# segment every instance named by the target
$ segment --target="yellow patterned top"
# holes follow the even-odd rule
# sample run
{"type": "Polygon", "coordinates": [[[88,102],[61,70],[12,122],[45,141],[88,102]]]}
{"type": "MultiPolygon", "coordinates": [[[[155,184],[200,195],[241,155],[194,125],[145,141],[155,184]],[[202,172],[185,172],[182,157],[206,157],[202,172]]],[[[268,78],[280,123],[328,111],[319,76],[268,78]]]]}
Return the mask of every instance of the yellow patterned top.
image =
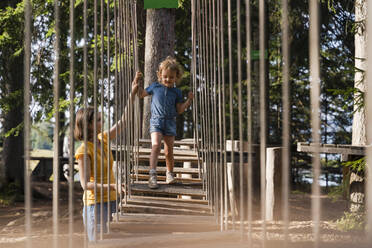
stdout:
{"type": "MultiPolygon", "coordinates": [[[[104,131],[103,140],[104,149],[103,158],[103,183],[106,184],[108,183],[108,175],[107,166],[108,162],[107,149],[107,137],[108,133],[104,131]]],[[[90,159],[90,165],[89,163],[91,173],[90,172],[90,177],[89,182],[94,182],[95,178],[94,177],[94,146],[93,142],[87,141],[87,155],[90,159]]],[[[97,168],[97,177],[96,179],[97,185],[101,183],[101,160],[102,158],[101,147],[97,145],[97,160],[96,164],[97,168]]],[[[95,200],[94,189],[90,190],[86,190],[84,193],[83,198],[84,205],[91,205],[95,204],[95,200]],[[85,198],[87,198],[87,202],[85,202],[85,198]]],[[[75,156],[76,159],[84,158],[85,146],[84,141],[76,151],[75,156]]],[[[110,184],[115,183],[114,175],[112,170],[113,164],[113,157],[111,151],[109,152],[110,158],[110,184]]],[[[110,190],[110,201],[116,200],[116,190],[110,190]]],[[[104,192],[103,202],[107,202],[108,196],[107,188],[104,192]]],[[[97,190],[97,203],[101,203],[101,195],[99,190],[97,190]]],[[[98,140],[102,141],[102,135],[101,133],[97,135],[98,140]]]]}

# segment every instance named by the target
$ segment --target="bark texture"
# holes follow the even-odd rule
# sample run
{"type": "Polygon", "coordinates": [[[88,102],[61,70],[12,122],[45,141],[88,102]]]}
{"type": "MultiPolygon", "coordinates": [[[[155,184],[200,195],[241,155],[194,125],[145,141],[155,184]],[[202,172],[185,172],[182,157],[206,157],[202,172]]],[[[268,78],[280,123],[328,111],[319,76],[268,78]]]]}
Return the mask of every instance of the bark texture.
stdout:
{"type": "MultiPolygon", "coordinates": [[[[355,69],[354,87],[362,93],[366,93],[366,73],[367,65],[366,61],[367,46],[366,18],[367,5],[365,0],[355,0],[355,20],[356,24],[355,41],[355,69]]],[[[367,140],[366,133],[366,119],[365,106],[358,106],[356,103],[360,97],[360,93],[358,91],[354,97],[354,111],[352,129],[352,145],[366,145],[367,140]]],[[[359,175],[355,172],[351,170],[350,183],[350,211],[355,212],[363,211],[365,198],[364,187],[365,179],[364,181],[364,176],[359,175]]]]}
{"type": "MultiPolygon", "coordinates": [[[[5,87],[6,91],[5,95],[10,98],[9,110],[3,113],[3,125],[4,133],[6,133],[12,129],[23,123],[23,74],[23,55],[9,60],[6,83],[5,87]],[[18,97],[12,98],[12,96],[20,95],[18,97]]],[[[23,161],[24,149],[23,145],[24,143],[23,128],[21,125],[18,131],[4,139],[2,155],[2,165],[5,171],[5,183],[10,183],[14,182],[21,186],[23,185],[24,172],[23,170],[24,166],[23,161]]]]}

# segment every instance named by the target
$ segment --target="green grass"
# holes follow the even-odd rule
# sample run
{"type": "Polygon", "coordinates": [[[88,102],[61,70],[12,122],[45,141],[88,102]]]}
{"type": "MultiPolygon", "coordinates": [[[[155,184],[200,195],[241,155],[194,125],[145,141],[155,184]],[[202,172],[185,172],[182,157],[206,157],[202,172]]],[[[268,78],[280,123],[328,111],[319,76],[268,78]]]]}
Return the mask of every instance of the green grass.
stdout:
{"type": "Polygon", "coordinates": [[[337,229],[341,231],[361,231],[365,229],[366,223],[365,216],[366,218],[365,213],[344,212],[344,216],[339,219],[335,222],[337,229]]]}
{"type": "Polygon", "coordinates": [[[332,201],[333,202],[335,202],[344,198],[345,191],[343,185],[338,185],[340,186],[333,186],[329,188],[329,192],[328,195],[332,201]]]}

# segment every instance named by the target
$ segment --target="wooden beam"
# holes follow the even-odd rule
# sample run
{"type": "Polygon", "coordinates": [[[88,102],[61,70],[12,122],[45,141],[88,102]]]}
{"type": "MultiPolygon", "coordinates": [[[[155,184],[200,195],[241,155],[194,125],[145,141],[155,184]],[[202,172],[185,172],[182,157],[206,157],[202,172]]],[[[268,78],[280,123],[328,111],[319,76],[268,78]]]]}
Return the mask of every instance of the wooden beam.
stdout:
{"type": "MultiPolygon", "coordinates": [[[[357,146],[341,144],[318,144],[320,147],[320,153],[338,154],[357,155],[361,155],[361,156],[365,155],[365,150],[366,146],[357,146]]],[[[315,151],[316,144],[314,143],[310,143],[301,142],[297,143],[297,151],[302,152],[306,152],[311,153],[315,151]]]]}

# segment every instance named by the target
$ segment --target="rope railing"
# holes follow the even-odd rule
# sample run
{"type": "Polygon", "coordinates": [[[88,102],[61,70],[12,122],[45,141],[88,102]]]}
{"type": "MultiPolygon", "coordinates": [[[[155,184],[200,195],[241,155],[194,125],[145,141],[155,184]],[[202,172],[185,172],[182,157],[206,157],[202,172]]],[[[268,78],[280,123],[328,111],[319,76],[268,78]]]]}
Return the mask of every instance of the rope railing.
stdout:
{"type": "MultiPolygon", "coordinates": [[[[205,196],[221,231],[239,229],[242,241],[247,235],[249,247],[253,245],[254,156],[260,161],[259,172],[261,243],[263,248],[267,246],[268,232],[266,212],[266,171],[268,128],[266,117],[268,108],[267,95],[267,64],[266,5],[264,0],[258,1],[258,36],[259,56],[256,86],[253,78],[251,2],[237,0],[235,6],[231,1],[191,0],[192,48],[191,71],[190,81],[195,98],[193,103],[194,141],[198,159],[198,178],[202,180],[205,196]],[[254,132],[259,132],[259,150],[254,149],[254,132]],[[259,106],[254,106],[254,89],[258,87],[259,106]],[[259,122],[259,131],[253,128],[254,120],[259,122]],[[242,9],[245,13],[245,24],[242,14],[242,9]],[[245,2],[245,11],[240,5],[245,2]],[[240,31],[245,29],[245,38],[240,31]],[[238,187],[233,183],[239,179],[238,187]]],[[[115,210],[116,214],[114,221],[118,222],[124,206],[130,199],[132,183],[138,181],[140,134],[140,106],[138,98],[132,103],[130,99],[133,78],[139,69],[137,30],[137,4],[135,0],[89,1],[83,0],[83,84],[82,107],[87,108],[92,103],[94,108],[93,127],[94,133],[103,133],[106,124],[110,129],[113,121],[120,124],[120,135],[117,130],[115,140],[111,140],[108,134],[107,146],[94,135],[92,142],[88,136],[89,124],[88,116],[84,120],[84,171],[88,170],[88,160],[93,159],[94,195],[95,204],[104,202],[104,184],[116,184],[115,210]],[[109,165],[104,172],[104,160],[96,158],[99,152],[107,157],[107,165],[114,164],[114,173],[109,165]],[[93,143],[94,157],[88,158],[88,141],[93,143]],[[89,8],[93,8],[93,25],[88,23],[89,8]],[[89,68],[88,55],[93,52],[93,68],[89,68]],[[96,126],[100,117],[101,130],[96,126]],[[120,122],[121,116],[125,116],[125,122],[120,122]],[[93,79],[89,74],[89,69],[93,71],[93,79]],[[87,34],[93,30],[93,37],[87,34]],[[110,156],[113,148],[115,156],[110,156]],[[93,91],[93,97],[87,93],[93,91]]],[[[287,246],[290,241],[289,195],[290,191],[290,109],[290,73],[288,1],[282,0],[282,78],[283,129],[282,134],[282,190],[281,211],[284,242],[287,246]]],[[[59,176],[60,163],[59,159],[60,109],[60,72],[59,61],[60,57],[59,0],[54,0],[55,25],[53,90],[54,98],[54,116],[53,203],[53,247],[59,247],[59,176]]],[[[24,86],[25,154],[25,231],[27,239],[27,247],[31,247],[30,239],[32,233],[30,155],[30,121],[31,33],[31,1],[25,1],[25,82],[24,86]]],[[[312,142],[320,144],[320,110],[319,17],[318,0],[310,0],[309,5],[310,43],[310,86],[312,142]]],[[[74,142],[73,133],[75,118],[75,48],[75,0],[70,1],[69,32],[70,37],[69,48],[70,57],[69,94],[70,101],[69,112],[69,205],[69,247],[73,247],[74,221],[74,142]]],[[[312,214],[314,245],[319,248],[322,241],[320,225],[321,209],[319,178],[320,174],[320,148],[318,144],[313,155],[312,214]]],[[[371,190],[372,173],[367,173],[367,209],[372,209],[371,190]]],[[[94,227],[104,218],[104,210],[102,206],[99,211],[95,208],[94,227]]],[[[104,229],[94,230],[94,240],[104,240],[104,229]]],[[[84,202],[88,202],[87,187],[90,178],[85,178],[84,202]]],[[[367,91],[367,116],[371,116],[370,97],[367,91]]],[[[372,214],[367,211],[367,223],[372,226],[372,214]]],[[[83,247],[88,247],[88,234],[86,230],[83,247]]],[[[370,165],[371,150],[367,147],[367,160],[370,165]]],[[[372,243],[370,228],[366,232],[368,241],[372,243]]],[[[107,187],[107,200],[113,192],[107,187]]],[[[111,218],[111,212],[107,211],[107,219],[111,218]]],[[[371,78],[371,73],[367,70],[367,78],[371,78]]],[[[369,21],[366,29],[372,30],[369,21]]],[[[108,209],[113,206],[108,200],[108,209]]],[[[83,218],[88,219],[86,210],[83,218]]],[[[111,229],[108,220],[107,231],[111,229]]],[[[372,56],[370,47],[367,53],[372,56]]],[[[369,14],[372,7],[368,6],[369,14]]],[[[372,134],[368,133],[369,141],[372,134]]]]}

